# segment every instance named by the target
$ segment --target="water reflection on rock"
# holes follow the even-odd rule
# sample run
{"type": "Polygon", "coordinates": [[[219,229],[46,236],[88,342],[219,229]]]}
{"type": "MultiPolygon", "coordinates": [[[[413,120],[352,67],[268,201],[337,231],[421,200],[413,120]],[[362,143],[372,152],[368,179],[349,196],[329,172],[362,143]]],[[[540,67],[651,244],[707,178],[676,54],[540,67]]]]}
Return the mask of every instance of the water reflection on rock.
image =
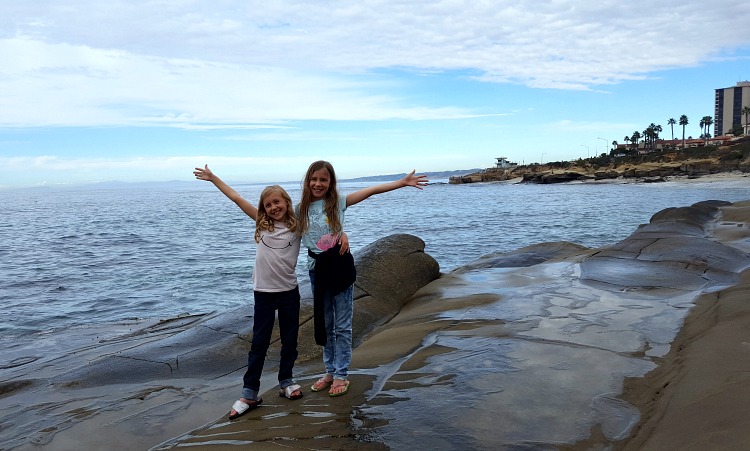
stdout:
{"type": "MultiPolygon", "coordinates": [[[[574,443],[589,436],[591,428],[599,424],[610,441],[625,436],[638,418],[637,409],[613,399],[621,390],[624,377],[641,376],[653,368],[655,364],[643,356],[650,343],[675,333],[685,309],[672,307],[662,297],[657,304],[636,291],[637,297],[590,289],[574,277],[558,277],[562,273],[571,276],[578,273],[578,263],[563,262],[538,265],[516,271],[483,269],[460,275],[448,276],[432,284],[433,293],[414,301],[418,303],[445,302],[481,292],[496,295],[496,301],[444,311],[436,315],[444,325],[421,343],[418,351],[411,354],[388,379],[362,410],[364,414],[386,421],[387,425],[378,428],[378,436],[387,444],[411,447],[420,445],[445,449],[449,447],[479,449],[501,445],[574,443]],[[518,286],[516,282],[532,278],[539,284],[518,286]],[[663,317],[647,327],[643,321],[650,317],[663,317]]],[[[413,322],[408,309],[398,321],[413,322]]]]}
{"type": "MultiPolygon", "coordinates": [[[[630,237],[608,248],[588,249],[568,243],[547,243],[505,254],[492,254],[443,276],[418,290],[395,317],[369,334],[353,353],[352,387],[346,397],[330,398],[323,393],[307,393],[299,403],[264,406],[240,421],[217,429],[195,431],[159,448],[206,444],[218,438],[237,440],[253,437],[263,450],[275,445],[307,449],[560,449],[609,449],[629,438],[641,412],[620,398],[626,378],[640,378],[653,369],[667,353],[694,301],[701,295],[735,284],[739,273],[750,266],[750,229],[741,222],[722,222],[722,207],[733,208],[722,202],[703,202],[691,207],[662,211],[630,237]],[[301,412],[331,412],[333,417],[309,418],[301,412]]],[[[312,373],[310,383],[320,375],[312,373]]]]}
{"type": "Polygon", "coordinates": [[[551,262],[519,267],[480,265],[445,276],[421,290],[408,307],[387,327],[392,330],[420,325],[433,331],[394,369],[392,363],[375,369],[379,382],[369,394],[370,401],[360,408],[363,414],[379,421],[372,431],[379,441],[393,447],[447,449],[543,448],[574,444],[589,439],[595,430],[603,437],[602,446],[627,438],[640,416],[637,409],[618,398],[625,378],[642,376],[657,366],[653,358],[665,355],[698,294],[728,286],[750,262],[744,249],[707,238],[718,209],[706,204],[655,216],[655,223],[644,227],[623,242],[592,253],[574,253],[551,262]],[[436,313],[428,305],[440,304],[444,309],[436,313]]]}

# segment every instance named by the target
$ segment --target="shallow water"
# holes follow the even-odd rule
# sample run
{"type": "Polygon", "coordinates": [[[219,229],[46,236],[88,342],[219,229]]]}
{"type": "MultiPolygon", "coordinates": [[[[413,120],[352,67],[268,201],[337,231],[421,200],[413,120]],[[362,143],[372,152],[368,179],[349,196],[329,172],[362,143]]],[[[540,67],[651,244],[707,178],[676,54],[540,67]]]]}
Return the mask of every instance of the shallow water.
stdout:
{"type": "MultiPolygon", "coordinates": [[[[627,437],[641,416],[639,410],[618,398],[627,377],[640,377],[656,367],[653,357],[665,356],[698,292],[671,288],[654,288],[638,290],[599,289],[580,280],[581,268],[578,262],[563,261],[518,268],[485,268],[436,280],[417,303],[441,302],[445,309],[433,318],[426,314],[424,321],[441,322],[409,355],[380,368],[356,370],[358,374],[372,374],[378,380],[361,411],[372,425],[359,431],[393,448],[466,449],[555,449],[552,444],[571,445],[588,438],[598,425],[605,440],[612,443],[627,437]],[[468,300],[473,296],[484,301],[457,308],[450,300],[468,300]]],[[[408,328],[419,321],[399,317],[388,326],[408,328]]]]}

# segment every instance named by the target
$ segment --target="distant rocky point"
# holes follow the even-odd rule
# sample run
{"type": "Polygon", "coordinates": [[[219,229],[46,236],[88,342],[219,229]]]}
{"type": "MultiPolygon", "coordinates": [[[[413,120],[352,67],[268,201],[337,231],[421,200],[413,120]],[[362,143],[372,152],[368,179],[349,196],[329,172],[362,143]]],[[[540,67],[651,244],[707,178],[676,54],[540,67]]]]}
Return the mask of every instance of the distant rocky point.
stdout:
{"type": "MultiPolygon", "coordinates": [[[[481,172],[482,168],[472,168],[474,169],[431,172],[419,172],[419,174],[426,174],[429,180],[446,180],[455,177],[461,177],[470,174],[481,172]]],[[[370,176],[345,179],[341,179],[342,182],[374,182],[398,180],[407,175],[407,173],[401,173],[395,174],[370,176]]]]}
{"type": "Polygon", "coordinates": [[[657,151],[616,157],[605,156],[566,162],[549,162],[544,164],[516,165],[506,168],[495,167],[460,176],[454,176],[449,179],[449,183],[456,184],[516,180],[522,183],[558,183],[576,181],[590,181],[626,179],[648,182],[664,181],[666,177],[678,176],[695,177],[724,172],[750,172],[750,137],[745,137],[727,145],[657,151]]]}

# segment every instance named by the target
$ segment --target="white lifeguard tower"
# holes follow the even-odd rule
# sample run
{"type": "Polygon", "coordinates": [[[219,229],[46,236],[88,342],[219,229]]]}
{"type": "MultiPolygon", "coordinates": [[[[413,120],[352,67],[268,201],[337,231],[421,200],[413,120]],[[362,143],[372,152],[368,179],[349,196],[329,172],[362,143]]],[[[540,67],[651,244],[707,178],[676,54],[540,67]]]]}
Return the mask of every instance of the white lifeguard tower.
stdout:
{"type": "Polygon", "coordinates": [[[507,169],[513,166],[514,164],[508,161],[507,157],[496,157],[497,162],[496,163],[496,168],[505,169],[507,169]]]}

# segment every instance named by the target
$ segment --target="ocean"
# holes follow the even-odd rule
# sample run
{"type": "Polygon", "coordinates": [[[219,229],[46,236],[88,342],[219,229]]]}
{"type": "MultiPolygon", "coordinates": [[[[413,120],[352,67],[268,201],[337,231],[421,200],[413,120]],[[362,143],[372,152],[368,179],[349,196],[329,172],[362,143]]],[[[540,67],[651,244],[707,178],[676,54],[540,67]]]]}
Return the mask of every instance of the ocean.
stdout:
{"type": "MultiPolygon", "coordinates": [[[[136,320],[168,319],[179,315],[209,313],[252,303],[252,272],[254,259],[253,222],[209,183],[197,181],[186,183],[52,189],[7,190],[0,193],[0,304],[4,313],[0,319],[0,341],[4,346],[16,339],[31,340],[40,335],[63,334],[71,328],[96,327],[136,320]]],[[[345,227],[354,252],[388,234],[410,233],[426,241],[426,252],[436,259],[444,273],[491,252],[505,252],[541,242],[568,241],[591,247],[607,246],[625,238],[663,208],[685,206],[708,199],[732,201],[750,200],[750,178],[734,182],[681,182],[622,184],[571,184],[543,185],[494,183],[450,185],[442,181],[419,190],[407,188],[375,196],[347,210],[345,227]]],[[[264,185],[234,184],[236,190],[255,204],[264,185]]],[[[307,283],[304,249],[297,267],[300,283],[307,283]]],[[[340,191],[348,193],[373,183],[339,183],[340,191]]],[[[295,202],[300,198],[300,185],[296,183],[284,185],[295,202]]]]}

